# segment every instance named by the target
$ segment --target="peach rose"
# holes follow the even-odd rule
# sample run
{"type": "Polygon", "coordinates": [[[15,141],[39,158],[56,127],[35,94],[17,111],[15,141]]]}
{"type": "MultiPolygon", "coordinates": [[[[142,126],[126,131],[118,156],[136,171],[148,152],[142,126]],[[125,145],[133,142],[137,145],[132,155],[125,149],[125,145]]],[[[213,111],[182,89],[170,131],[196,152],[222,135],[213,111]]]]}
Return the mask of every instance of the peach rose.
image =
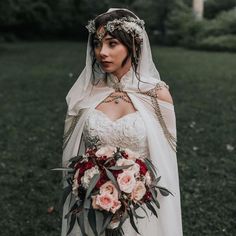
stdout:
{"type": "Polygon", "coordinates": [[[115,151],[116,153],[116,148],[111,146],[105,146],[103,147],[102,147],[98,150],[97,151],[95,154],[97,157],[105,156],[110,157],[114,154],[115,151]]]}
{"type": "Polygon", "coordinates": [[[128,159],[130,160],[134,160],[135,161],[138,157],[139,159],[139,157],[138,153],[134,152],[129,149],[125,149],[126,154],[128,155],[128,159]]]}
{"type": "Polygon", "coordinates": [[[121,202],[118,200],[114,200],[113,205],[111,208],[111,212],[114,214],[121,206],[121,202]]]}
{"type": "Polygon", "coordinates": [[[123,170],[124,171],[131,171],[135,174],[138,174],[140,169],[140,166],[132,160],[131,159],[129,160],[124,158],[120,158],[117,162],[116,164],[117,166],[121,166],[132,165],[132,166],[128,168],[123,170]]]}
{"type": "Polygon", "coordinates": [[[113,197],[110,193],[106,192],[102,193],[101,194],[96,196],[96,200],[95,204],[101,208],[102,209],[107,211],[111,211],[110,210],[113,206],[114,202],[114,198],[113,197]]]}
{"type": "Polygon", "coordinates": [[[121,191],[125,192],[126,193],[131,193],[136,183],[135,176],[134,178],[134,173],[131,171],[126,171],[122,172],[122,173],[118,175],[117,181],[121,191]]]}
{"type": "Polygon", "coordinates": [[[100,193],[102,193],[107,192],[112,195],[114,199],[118,199],[118,191],[112,182],[113,181],[107,181],[107,182],[103,184],[100,188],[100,193]]]}
{"type": "Polygon", "coordinates": [[[142,199],[146,192],[146,189],[144,183],[141,181],[137,181],[135,186],[131,194],[131,199],[135,201],[138,201],[142,199]]]}

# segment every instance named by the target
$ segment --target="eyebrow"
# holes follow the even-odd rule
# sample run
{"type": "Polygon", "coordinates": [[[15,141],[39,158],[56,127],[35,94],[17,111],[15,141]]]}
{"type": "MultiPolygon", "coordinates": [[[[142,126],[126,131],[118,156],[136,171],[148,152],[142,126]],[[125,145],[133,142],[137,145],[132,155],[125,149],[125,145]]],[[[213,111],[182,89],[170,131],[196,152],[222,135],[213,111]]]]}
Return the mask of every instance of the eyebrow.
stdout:
{"type": "MultiPolygon", "coordinates": [[[[105,37],[105,41],[114,40],[118,40],[114,37],[110,36],[106,38],[105,37]]],[[[94,41],[95,40],[99,40],[95,35],[94,41]]]]}
{"type": "Polygon", "coordinates": [[[116,41],[116,38],[110,36],[104,39],[106,40],[106,41],[115,39],[116,41]]]}

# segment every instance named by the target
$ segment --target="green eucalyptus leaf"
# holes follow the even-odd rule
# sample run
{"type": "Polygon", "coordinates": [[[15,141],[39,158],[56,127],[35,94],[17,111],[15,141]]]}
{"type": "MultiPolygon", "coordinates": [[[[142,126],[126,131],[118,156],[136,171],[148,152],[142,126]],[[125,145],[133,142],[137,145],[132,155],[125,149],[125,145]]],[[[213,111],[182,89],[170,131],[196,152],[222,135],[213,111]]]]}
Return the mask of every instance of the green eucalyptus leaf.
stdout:
{"type": "Polygon", "coordinates": [[[152,185],[157,185],[161,178],[161,176],[158,177],[152,181],[152,185]]]}
{"type": "Polygon", "coordinates": [[[133,214],[131,210],[126,211],[128,212],[130,218],[130,222],[135,231],[139,234],[140,234],[136,225],[134,221],[134,219],[133,214]]]}
{"type": "Polygon", "coordinates": [[[147,202],[146,205],[151,212],[158,218],[158,217],[157,213],[155,209],[150,202],[147,202]]]}
{"type": "Polygon", "coordinates": [[[149,216],[145,208],[145,207],[140,204],[139,205],[139,206],[145,213],[148,218],[149,218],[149,216]]]}
{"type": "Polygon", "coordinates": [[[111,220],[113,216],[113,214],[111,213],[109,213],[104,217],[103,226],[101,230],[100,234],[103,234],[111,220]]]}
{"type": "Polygon", "coordinates": [[[103,213],[101,211],[97,210],[95,211],[96,221],[96,230],[98,233],[98,235],[101,235],[102,229],[104,218],[103,213]]]}
{"type": "Polygon", "coordinates": [[[157,176],[156,168],[153,164],[148,158],[144,158],[144,161],[147,166],[147,167],[151,173],[155,173],[157,176]]]}
{"type": "Polygon", "coordinates": [[[164,196],[168,196],[170,193],[173,197],[174,196],[169,190],[163,187],[159,186],[157,186],[157,187],[162,195],[164,196]]]}
{"type": "Polygon", "coordinates": [[[157,193],[155,189],[151,188],[150,187],[150,191],[154,200],[155,199],[157,198],[157,193]]]}
{"type": "Polygon", "coordinates": [[[63,190],[63,192],[61,200],[61,203],[63,206],[67,198],[71,192],[72,191],[72,187],[73,186],[70,185],[66,186],[63,190]]]}
{"type": "Polygon", "coordinates": [[[67,234],[68,235],[69,235],[73,228],[75,224],[76,220],[76,214],[72,214],[70,220],[69,228],[67,234]]]}
{"type": "Polygon", "coordinates": [[[98,233],[96,229],[96,219],[95,210],[92,208],[91,207],[88,211],[88,219],[91,229],[92,229],[95,236],[98,236],[98,233]]]}
{"type": "Polygon", "coordinates": [[[121,220],[120,221],[119,227],[123,226],[122,225],[129,216],[127,212],[128,211],[125,211],[122,216],[121,220]]]}
{"type": "Polygon", "coordinates": [[[85,198],[84,203],[83,205],[84,209],[90,209],[91,205],[91,199],[89,198],[85,198]]]}
{"type": "Polygon", "coordinates": [[[83,160],[83,156],[79,155],[80,156],[76,156],[70,159],[69,162],[77,162],[81,160],[82,158],[83,160]]]}
{"type": "Polygon", "coordinates": [[[132,163],[131,165],[119,166],[114,166],[108,168],[111,170],[121,170],[126,169],[134,165],[132,163]]]}
{"type": "Polygon", "coordinates": [[[69,216],[72,212],[78,208],[77,202],[76,201],[69,211],[65,216],[65,218],[69,218],[69,216]]]}
{"type": "Polygon", "coordinates": [[[135,217],[135,218],[140,219],[142,219],[146,217],[144,216],[140,216],[137,214],[135,209],[132,209],[132,212],[135,217]]]}
{"type": "MultiPolygon", "coordinates": [[[[84,224],[85,228],[88,228],[86,226],[90,225],[89,224],[88,215],[88,209],[85,209],[84,207],[83,211],[84,217],[83,216],[84,224]]],[[[85,230],[85,231],[86,231],[87,230],[85,230]]]]}
{"type": "Polygon", "coordinates": [[[106,167],[105,170],[108,177],[112,182],[114,184],[118,191],[120,191],[120,189],[116,180],[112,173],[113,172],[110,172],[106,167]]]}
{"type": "Polygon", "coordinates": [[[59,168],[54,168],[50,170],[59,171],[74,171],[74,169],[72,168],[63,167],[59,168]]]}
{"type": "Polygon", "coordinates": [[[80,215],[77,217],[77,221],[81,231],[82,235],[83,236],[87,236],[86,231],[85,233],[84,219],[84,212],[82,211],[80,215]]]}
{"type": "Polygon", "coordinates": [[[111,157],[109,158],[108,158],[104,164],[105,165],[110,161],[114,159],[115,158],[111,157]]]}

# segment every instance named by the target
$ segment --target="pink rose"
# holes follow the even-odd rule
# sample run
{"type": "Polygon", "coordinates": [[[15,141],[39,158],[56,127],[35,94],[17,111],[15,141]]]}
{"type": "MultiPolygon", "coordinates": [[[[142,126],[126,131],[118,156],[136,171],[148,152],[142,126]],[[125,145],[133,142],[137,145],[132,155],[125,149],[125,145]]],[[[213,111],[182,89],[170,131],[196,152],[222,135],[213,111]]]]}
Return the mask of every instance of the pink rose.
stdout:
{"type": "Polygon", "coordinates": [[[101,194],[96,196],[96,200],[95,204],[101,208],[102,209],[107,211],[111,211],[110,210],[113,206],[114,202],[114,198],[113,197],[110,193],[106,192],[102,193],[101,194]]]}
{"type": "Polygon", "coordinates": [[[126,193],[131,193],[136,183],[135,176],[134,178],[134,173],[131,171],[126,171],[118,175],[117,181],[119,186],[121,190],[122,191],[126,193]]]}
{"type": "Polygon", "coordinates": [[[116,148],[111,146],[105,146],[103,147],[102,147],[98,150],[97,151],[95,154],[97,157],[105,156],[110,157],[114,154],[115,151],[116,153],[116,148]]]}
{"type": "Polygon", "coordinates": [[[107,181],[107,182],[103,184],[100,188],[100,193],[108,192],[108,193],[112,195],[114,199],[118,200],[118,191],[112,182],[113,181],[107,181]]]}
{"type": "Polygon", "coordinates": [[[146,192],[146,189],[144,183],[141,181],[137,181],[135,186],[131,194],[131,199],[135,201],[138,201],[142,199],[146,192]]]}
{"type": "Polygon", "coordinates": [[[111,209],[111,212],[114,214],[121,206],[121,202],[117,200],[114,200],[113,205],[111,209]]]}

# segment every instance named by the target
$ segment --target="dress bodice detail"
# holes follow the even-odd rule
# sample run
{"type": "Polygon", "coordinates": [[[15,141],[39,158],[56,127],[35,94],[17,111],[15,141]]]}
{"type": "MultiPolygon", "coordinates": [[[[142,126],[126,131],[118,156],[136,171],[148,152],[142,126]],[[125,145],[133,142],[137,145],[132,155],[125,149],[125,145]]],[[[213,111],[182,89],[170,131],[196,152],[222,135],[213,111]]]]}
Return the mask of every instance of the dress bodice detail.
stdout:
{"type": "Polygon", "coordinates": [[[149,155],[147,141],[147,137],[146,128],[142,118],[138,111],[128,114],[114,121],[111,120],[106,114],[99,110],[94,109],[89,115],[87,121],[86,119],[84,128],[83,132],[85,141],[86,144],[86,139],[93,137],[98,137],[102,145],[109,145],[124,148],[128,148],[133,151],[139,153],[141,157],[148,157],[149,155]]]}

